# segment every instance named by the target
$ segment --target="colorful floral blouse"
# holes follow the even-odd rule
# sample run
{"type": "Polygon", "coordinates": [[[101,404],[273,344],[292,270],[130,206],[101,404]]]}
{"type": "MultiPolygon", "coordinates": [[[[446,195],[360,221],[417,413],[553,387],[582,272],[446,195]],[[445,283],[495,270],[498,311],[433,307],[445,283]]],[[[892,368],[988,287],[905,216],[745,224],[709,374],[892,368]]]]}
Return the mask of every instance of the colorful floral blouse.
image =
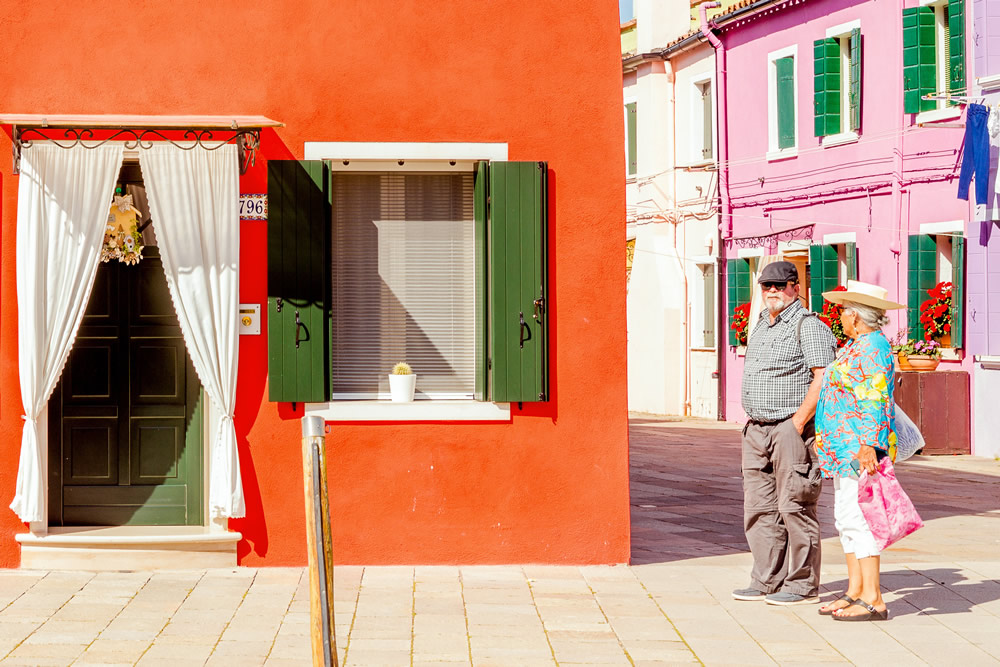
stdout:
{"type": "Polygon", "coordinates": [[[815,423],[817,448],[820,466],[825,476],[852,476],[850,461],[855,458],[861,444],[870,445],[895,459],[896,437],[894,430],[894,363],[890,344],[881,332],[872,332],[858,337],[844,348],[844,353],[825,370],[817,407],[815,423]]]}

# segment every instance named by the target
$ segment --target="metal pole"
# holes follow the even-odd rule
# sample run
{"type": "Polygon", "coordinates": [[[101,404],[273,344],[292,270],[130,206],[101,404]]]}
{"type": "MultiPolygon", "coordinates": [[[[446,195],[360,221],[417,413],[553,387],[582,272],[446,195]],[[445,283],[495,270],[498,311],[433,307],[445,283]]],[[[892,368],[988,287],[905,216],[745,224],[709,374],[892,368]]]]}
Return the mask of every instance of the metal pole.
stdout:
{"type": "Polygon", "coordinates": [[[324,437],[325,425],[321,417],[307,416],[302,419],[302,447],[310,589],[311,642],[314,667],[337,667],[338,663],[334,626],[332,544],[325,467],[325,444],[324,437]]]}

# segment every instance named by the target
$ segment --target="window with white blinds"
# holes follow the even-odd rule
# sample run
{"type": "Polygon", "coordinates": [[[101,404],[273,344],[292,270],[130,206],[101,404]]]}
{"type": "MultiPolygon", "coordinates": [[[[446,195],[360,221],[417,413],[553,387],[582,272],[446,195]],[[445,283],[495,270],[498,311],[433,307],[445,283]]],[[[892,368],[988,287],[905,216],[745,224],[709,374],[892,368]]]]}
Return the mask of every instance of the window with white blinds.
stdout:
{"type": "Polygon", "coordinates": [[[475,379],[475,291],[473,185],[473,173],[391,173],[335,172],[332,178],[332,382],[334,399],[372,399],[389,397],[387,374],[396,362],[406,361],[417,375],[416,398],[473,398],[475,379]]]}

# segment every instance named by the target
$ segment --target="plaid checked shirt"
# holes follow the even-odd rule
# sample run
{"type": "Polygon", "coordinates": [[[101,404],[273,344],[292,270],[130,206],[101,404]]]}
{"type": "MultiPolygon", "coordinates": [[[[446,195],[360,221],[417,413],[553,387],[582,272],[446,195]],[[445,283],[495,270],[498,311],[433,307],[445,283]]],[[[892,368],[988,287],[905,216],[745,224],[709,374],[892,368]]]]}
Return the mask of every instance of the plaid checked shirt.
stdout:
{"type": "Polygon", "coordinates": [[[803,307],[797,299],[782,311],[771,325],[767,309],[763,311],[749,338],[745,359],[741,395],[743,407],[750,419],[761,421],[780,421],[793,415],[802,403],[813,378],[812,368],[827,366],[835,360],[836,341],[829,327],[803,307]],[[800,342],[796,340],[796,330],[802,318],[800,342]]]}

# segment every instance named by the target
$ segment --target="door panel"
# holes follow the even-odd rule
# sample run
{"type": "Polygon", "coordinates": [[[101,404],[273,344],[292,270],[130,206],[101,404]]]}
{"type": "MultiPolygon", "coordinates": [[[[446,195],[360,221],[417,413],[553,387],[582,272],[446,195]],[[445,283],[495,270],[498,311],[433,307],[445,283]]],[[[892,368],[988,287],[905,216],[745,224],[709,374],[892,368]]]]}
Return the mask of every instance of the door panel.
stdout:
{"type": "Polygon", "coordinates": [[[50,525],[197,525],[202,523],[202,441],[203,415],[201,388],[188,355],[167,288],[157,247],[146,247],[143,260],[135,267],[113,262],[99,266],[92,296],[61,381],[49,403],[50,435],[50,525]]]}

